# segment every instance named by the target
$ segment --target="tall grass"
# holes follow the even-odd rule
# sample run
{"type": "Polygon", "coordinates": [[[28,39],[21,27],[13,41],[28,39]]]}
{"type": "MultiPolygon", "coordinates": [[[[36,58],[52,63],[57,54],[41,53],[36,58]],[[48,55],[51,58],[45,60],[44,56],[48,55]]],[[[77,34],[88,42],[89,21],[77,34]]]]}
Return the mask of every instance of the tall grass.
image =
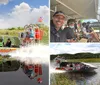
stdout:
{"type": "Polygon", "coordinates": [[[3,35],[13,36],[17,36],[18,37],[19,36],[19,32],[23,32],[25,30],[13,30],[3,29],[5,30],[0,30],[0,35],[4,36],[3,35]]]}
{"type": "Polygon", "coordinates": [[[50,43],[49,42],[49,29],[47,28],[40,28],[43,30],[44,34],[43,35],[43,39],[39,42],[46,44],[50,43]]]}
{"type": "Polygon", "coordinates": [[[62,74],[55,74],[53,75],[52,73],[51,77],[52,76],[51,80],[50,84],[51,83],[50,85],[77,85],[76,82],[69,79],[68,79],[66,75],[62,74]]]}
{"type": "MultiPolygon", "coordinates": [[[[11,30],[5,29],[1,29],[0,32],[0,36],[14,36],[19,37],[19,33],[24,31],[24,29],[21,30],[17,29],[11,30]]],[[[42,40],[41,39],[40,43],[47,44],[49,43],[49,28],[45,27],[47,28],[39,28],[43,30],[44,34],[42,40]]]]}
{"type": "Polygon", "coordinates": [[[68,75],[62,74],[51,74],[50,79],[51,77],[50,84],[50,85],[100,85],[100,82],[93,82],[91,81],[90,83],[86,83],[88,82],[85,80],[84,80],[78,83],[74,80],[70,80],[67,76],[68,75]],[[95,83],[96,84],[94,84],[94,83],[95,83]]]}
{"type": "Polygon", "coordinates": [[[96,62],[100,63],[100,58],[90,58],[88,59],[70,59],[66,61],[71,62],[91,62],[94,63],[92,62],[96,63],[96,62]]]}

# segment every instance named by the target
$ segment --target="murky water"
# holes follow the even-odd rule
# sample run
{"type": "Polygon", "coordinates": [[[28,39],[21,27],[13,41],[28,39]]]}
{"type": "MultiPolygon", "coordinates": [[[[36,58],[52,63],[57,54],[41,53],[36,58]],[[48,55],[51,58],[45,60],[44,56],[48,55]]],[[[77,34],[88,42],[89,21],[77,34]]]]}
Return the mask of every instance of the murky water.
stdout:
{"type": "Polygon", "coordinates": [[[0,72],[0,85],[49,85],[49,72],[48,74],[49,70],[47,65],[46,67],[44,64],[43,69],[43,75],[41,76],[43,81],[44,82],[40,84],[37,82],[37,78],[32,79],[32,80],[29,78],[27,76],[23,71],[22,68],[20,68],[16,71],[0,72]]]}
{"type": "Polygon", "coordinates": [[[69,75],[71,79],[76,81],[77,83],[77,85],[100,85],[100,63],[90,63],[93,65],[98,67],[98,69],[95,69],[94,72],[82,73],[76,73],[68,74],[68,77],[69,75]]]}

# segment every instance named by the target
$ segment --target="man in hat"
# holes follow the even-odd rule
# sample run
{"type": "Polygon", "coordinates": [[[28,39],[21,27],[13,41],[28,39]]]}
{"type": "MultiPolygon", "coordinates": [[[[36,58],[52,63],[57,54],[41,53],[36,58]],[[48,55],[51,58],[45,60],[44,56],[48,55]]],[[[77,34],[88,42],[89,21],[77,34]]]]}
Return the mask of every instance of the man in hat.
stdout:
{"type": "Polygon", "coordinates": [[[66,42],[66,34],[64,30],[65,29],[62,29],[63,24],[64,26],[65,20],[66,18],[64,13],[62,11],[59,11],[55,12],[52,18],[50,25],[50,42],[66,42]]]}

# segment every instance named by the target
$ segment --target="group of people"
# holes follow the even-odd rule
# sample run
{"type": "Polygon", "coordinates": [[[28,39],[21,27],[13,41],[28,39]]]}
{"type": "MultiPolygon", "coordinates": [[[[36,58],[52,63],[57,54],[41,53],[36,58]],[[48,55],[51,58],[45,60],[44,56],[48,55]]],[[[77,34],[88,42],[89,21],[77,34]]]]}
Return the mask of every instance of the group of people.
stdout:
{"type": "Polygon", "coordinates": [[[86,65],[78,62],[73,62],[75,63],[69,62],[64,62],[60,64],[60,67],[63,68],[64,66],[65,70],[70,71],[78,71],[78,70],[82,71],[83,69],[83,71],[89,68],[90,67],[86,65]]]}
{"type": "Polygon", "coordinates": [[[66,66],[66,70],[79,70],[85,68],[85,65],[78,63],[70,63],[72,64],[67,64],[66,66]]]}
{"type": "Polygon", "coordinates": [[[24,31],[26,32],[24,33],[25,32],[21,33],[22,44],[27,44],[25,45],[35,43],[39,43],[40,40],[42,40],[43,34],[43,30],[39,29],[38,25],[37,27],[36,25],[33,29],[33,27],[26,28],[28,29],[24,31]]]}
{"type": "Polygon", "coordinates": [[[55,12],[50,23],[51,28],[50,29],[50,42],[78,42],[78,41],[80,38],[81,33],[80,35],[81,32],[83,36],[84,34],[85,36],[88,40],[90,40],[95,39],[98,43],[100,41],[98,35],[93,31],[95,30],[91,30],[91,26],[90,28],[89,23],[81,23],[80,21],[77,23],[76,19],[68,19],[67,21],[66,17],[65,15],[62,11],[59,11],[55,12]],[[66,24],[66,20],[67,22],[66,24]]]}
{"type": "Polygon", "coordinates": [[[21,66],[24,72],[30,79],[34,79],[35,77],[39,76],[37,79],[38,83],[42,83],[42,78],[40,77],[42,74],[42,66],[39,64],[34,64],[36,65],[30,64],[28,64],[28,65],[24,63],[22,64],[21,65],[21,66]]]}
{"type": "Polygon", "coordinates": [[[3,40],[4,39],[0,39],[0,47],[11,47],[11,43],[12,43],[9,37],[6,42],[5,44],[3,40]]]}
{"type": "Polygon", "coordinates": [[[32,28],[27,28],[29,29],[25,32],[27,33],[21,33],[21,38],[23,38],[23,41],[21,42],[26,43],[31,43],[31,42],[34,38],[34,32],[32,28]]]}
{"type": "Polygon", "coordinates": [[[91,24],[88,22],[86,23],[82,23],[82,28],[81,29],[83,36],[87,38],[89,42],[93,40],[94,38],[98,43],[100,40],[99,39],[99,35],[98,37],[97,33],[95,33],[93,29],[89,26],[91,24]]]}

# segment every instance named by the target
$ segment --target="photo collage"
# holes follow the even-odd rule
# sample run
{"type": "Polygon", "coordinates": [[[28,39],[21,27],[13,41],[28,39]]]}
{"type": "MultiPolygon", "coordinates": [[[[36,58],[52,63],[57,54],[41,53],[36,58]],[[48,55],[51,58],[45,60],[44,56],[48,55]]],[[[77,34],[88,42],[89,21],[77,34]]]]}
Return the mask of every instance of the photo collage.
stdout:
{"type": "Polygon", "coordinates": [[[0,85],[100,85],[100,30],[100,0],[0,0],[0,85]]]}

